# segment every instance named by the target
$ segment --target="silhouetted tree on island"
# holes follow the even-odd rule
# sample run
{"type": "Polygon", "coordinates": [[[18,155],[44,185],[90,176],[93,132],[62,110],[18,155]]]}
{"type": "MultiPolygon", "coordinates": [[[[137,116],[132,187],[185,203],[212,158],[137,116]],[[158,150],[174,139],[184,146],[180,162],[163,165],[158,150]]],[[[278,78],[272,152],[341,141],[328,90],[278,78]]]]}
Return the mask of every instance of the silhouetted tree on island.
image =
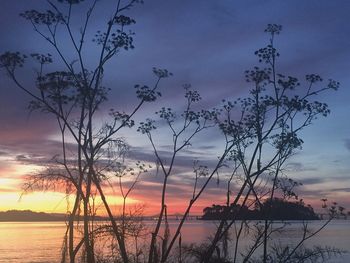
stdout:
{"type": "MultiPolygon", "coordinates": [[[[323,229],[337,213],[338,206],[330,206],[331,216],[320,229],[312,232],[304,224],[302,239],[294,246],[279,248],[271,244],[271,234],[277,230],[272,227],[273,220],[291,219],[290,213],[303,219],[314,216],[312,208],[287,200],[297,196],[294,190],[299,184],[283,175],[283,170],[289,158],[301,148],[303,141],[300,136],[300,131],[309,126],[317,117],[329,115],[328,105],[315,99],[319,93],[338,89],[339,83],[330,79],[326,85],[321,85],[322,78],[315,74],[306,75],[304,89],[297,78],[281,74],[276,66],[279,54],[274,45],[274,38],[281,32],[282,26],[270,24],[265,31],[270,37],[268,45],[255,52],[262,66],[246,71],[245,77],[251,88],[247,97],[238,99],[232,102],[224,100],[221,105],[213,109],[200,109],[201,94],[188,85],[184,86],[185,109],[180,113],[169,107],[163,107],[155,113],[159,122],[149,118],[139,124],[137,130],[148,139],[156,160],[156,168],[152,171],[162,176],[160,207],[155,226],[144,235],[148,241],[147,247],[138,248],[138,237],[144,228],[134,216],[140,216],[142,212],[126,213],[126,200],[140,178],[151,167],[140,162],[128,167],[125,161],[129,147],[126,140],[117,136],[122,128],[132,128],[135,124],[132,119],[145,103],[152,102],[160,97],[159,82],[173,74],[164,69],[153,69],[156,78],[153,86],[134,85],[138,101],[130,112],[110,110],[107,121],[101,124],[98,112],[105,105],[110,89],[104,86],[103,80],[108,62],[122,51],[134,48],[133,33],[127,29],[135,23],[134,19],[126,15],[126,11],[141,0],[116,1],[113,14],[106,22],[105,30],[96,32],[94,38],[99,54],[94,66],[87,62],[86,41],[91,18],[99,1],[91,1],[78,28],[72,22],[73,13],[82,0],[60,0],[57,5],[49,1],[50,11],[29,10],[20,15],[32,24],[33,28],[55,51],[55,55],[34,53],[29,56],[37,63],[37,74],[34,87],[20,80],[20,73],[29,57],[18,52],[6,52],[0,56],[0,65],[17,86],[31,98],[30,108],[50,115],[57,122],[61,146],[61,154],[56,155],[46,169],[30,176],[24,187],[24,191],[65,188],[67,194],[74,194],[74,204],[67,209],[68,218],[65,245],[70,263],[78,262],[77,255],[81,252],[86,263],[105,262],[146,262],[150,263],[183,262],[183,257],[187,256],[187,262],[238,262],[237,254],[242,253],[242,262],[254,262],[254,256],[258,248],[262,246],[264,254],[258,260],[265,262],[294,262],[295,258],[314,259],[340,251],[326,248],[303,249],[302,244],[323,229]],[[194,160],[193,173],[193,186],[188,196],[187,204],[173,234],[169,231],[168,212],[168,190],[169,178],[176,176],[177,159],[186,148],[193,147],[192,143],[209,129],[220,129],[224,146],[214,164],[210,167],[200,160],[194,160]],[[208,186],[217,176],[226,183],[226,195],[218,198],[226,198],[226,206],[215,205],[205,209],[205,216],[219,215],[220,222],[209,243],[198,245],[186,250],[182,243],[181,231],[191,210],[208,186]],[[240,241],[249,216],[264,220],[263,227],[254,224],[255,239],[252,245],[243,251],[238,251],[240,241]],[[121,215],[114,215],[106,196],[107,182],[117,182],[123,202],[121,215]],[[96,257],[94,246],[102,233],[112,236],[113,244],[110,257],[106,260],[96,257]],[[109,219],[108,226],[98,226],[96,220],[96,197],[100,198],[109,219]],[[162,145],[157,143],[157,128],[161,121],[170,132],[169,143],[162,145]],[[233,258],[229,258],[227,251],[228,233],[232,226],[237,227],[233,258]],[[72,46],[72,55],[66,55],[61,47],[69,40],[72,46]],[[63,64],[64,69],[52,71],[51,64],[55,63],[59,60],[55,66],[63,64]],[[83,218],[83,227],[73,220],[80,214],[83,218]],[[123,183],[124,176],[133,179],[127,188],[123,183]],[[162,155],[161,147],[169,149],[171,157],[162,155]],[[74,242],[80,230],[83,237],[79,243],[74,242]],[[60,39],[62,31],[67,35],[60,39]],[[135,246],[127,245],[133,241],[135,246]]],[[[63,250],[62,263],[66,259],[63,250]]]]}
{"type": "Polygon", "coordinates": [[[212,205],[212,207],[208,207],[204,208],[203,213],[202,220],[219,220],[223,219],[228,220],[236,219],[234,220],[318,220],[319,218],[311,206],[305,206],[303,203],[298,201],[294,202],[287,201],[283,199],[277,198],[272,199],[274,200],[266,200],[263,202],[261,207],[259,206],[255,209],[250,209],[246,206],[242,207],[239,205],[231,204],[227,213],[227,206],[216,205],[212,205]]]}

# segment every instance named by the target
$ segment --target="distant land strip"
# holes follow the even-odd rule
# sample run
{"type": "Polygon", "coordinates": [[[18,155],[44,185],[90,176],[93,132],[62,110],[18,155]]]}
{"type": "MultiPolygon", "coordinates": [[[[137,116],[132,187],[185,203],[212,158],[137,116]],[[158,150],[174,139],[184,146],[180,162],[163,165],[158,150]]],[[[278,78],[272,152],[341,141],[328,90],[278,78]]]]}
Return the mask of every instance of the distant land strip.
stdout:
{"type": "MultiPolygon", "coordinates": [[[[0,212],[0,222],[37,222],[52,221],[50,222],[57,221],[66,221],[68,216],[67,214],[55,213],[35,212],[30,210],[8,210],[10,211],[0,212]]],[[[99,216],[95,216],[93,220],[99,221],[103,221],[107,219],[107,218],[99,216]]],[[[75,220],[79,220],[82,221],[83,217],[76,217],[75,220]]]]}

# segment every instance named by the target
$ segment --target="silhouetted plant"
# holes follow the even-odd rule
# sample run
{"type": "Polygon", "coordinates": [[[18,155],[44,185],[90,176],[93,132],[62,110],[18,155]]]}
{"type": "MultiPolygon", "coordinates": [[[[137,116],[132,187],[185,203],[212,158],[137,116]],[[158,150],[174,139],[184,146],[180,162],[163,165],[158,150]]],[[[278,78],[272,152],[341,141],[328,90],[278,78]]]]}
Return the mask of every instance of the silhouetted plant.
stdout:
{"type": "MultiPolygon", "coordinates": [[[[320,116],[326,116],[330,113],[327,104],[314,100],[315,96],[324,91],[338,89],[339,83],[331,79],[325,86],[321,86],[322,78],[314,73],[305,76],[306,83],[304,89],[297,78],[290,76],[286,76],[278,72],[277,63],[280,55],[274,46],[274,37],[280,33],[282,28],[280,25],[269,24],[265,31],[270,35],[270,40],[267,46],[256,51],[255,54],[263,67],[256,67],[245,72],[246,81],[253,87],[249,90],[249,96],[245,98],[239,98],[233,102],[225,100],[222,109],[222,113],[218,120],[220,128],[230,142],[234,145],[230,151],[226,164],[232,163],[232,170],[234,175],[242,174],[240,185],[235,185],[238,190],[235,194],[228,187],[227,200],[231,195],[235,198],[232,203],[228,202],[222,213],[229,213],[230,205],[244,207],[253,205],[265,212],[265,229],[260,233],[258,245],[263,247],[263,262],[267,262],[269,236],[272,229],[270,216],[273,211],[273,207],[268,207],[268,203],[264,206],[263,200],[267,198],[271,200],[280,192],[282,198],[298,197],[293,190],[299,183],[283,178],[283,170],[289,158],[302,147],[303,141],[298,134],[320,116]]],[[[225,215],[218,228],[210,246],[203,257],[201,262],[209,262],[215,248],[235,222],[235,218],[227,220],[225,215]]],[[[236,242],[240,241],[238,235],[236,242]]]]}
{"type": "Polygon", "coordinates": [[[184,86],[185,93],[184,97],[186,102],[185,109],[182,113],[176,113],[173,109],[163,107],[155,113],[159,118],[170,130],[172,139],[171,146],[168,146],[170,151],[170,158],[162,157],[159,150],[159,146],[156,145],[154,137],[157,127],[156,122],[151,119],[141,122],[138,128],[139,132],[147,136],[155,155],[159,173],[163,174],[163,182],[161,192],[161,206],[156,225],[151,234],[150,248],[148,254],[148,262],[166,262],[174,246],[177,239],[180,235],[182,227],[192,207],[203,191],[205,187],[220,166],[223,160],[223,156],[217,166],[210,175],[204,166],[194,169],[195,176],[195,180],[193,188],[192,197],[176,229],[175,234],[171,237],[168,231],[165,231],[162,240],[162,250],[157,250],[157,240],[159,237],[159,232],[164,218],[165,222],[165,229],[167,229],[166,211],[167,205],[166,196],[167,198],[167,185],[169,179],[173,174],[176,159],[184,148],[191,147],[191,140],[203,131],[216,125],[216,120],[218,113],[216,110],[202,110],[196,111],[192,108],[201,101],[201,95],[196,91],[191,89],[189,85],[184,86]],[[199,177],[205,176],[207,183],[199,188],[197,184],[199,177]]]}
{"type": "MultiPolygon", "coordinates": [[[[125,231],[126,224],[125,201],[133,186],[126,192],[119,181],[124,202],[122,216],[122,225],[117,224],[104,194],[104,182],[110,179],[112,174],[119,171],[123,165],[123,155],[127,147],[125,142],[116,135],[123,127],[132,127],[135,122],[131,119],[144,103],[156,100],[161,94],[158,90],[158,85],[161,79],[172,75],[165,69],[153,69],[156,79],[154,86],[139,85],[135,86],[138,102],[130,113],[114,110],[110,111],[110,121],[101,125],[97,113],[106,100],[110,89],[103,86],[104,69],[109,61],[122,51],[134,48],[133,39],[134,33],[128,29],[136,21],[132,18],[125,15],[125,11],[141,1],[137,0],[128,0],[125,4],[119,0],[113,8],[113,14],[107,21],[107,25],[104,31],[97,31],[93,40],[97,44],[98,58],[93,67],[88,69],[86,50],[87,30],[98,1],[90,1],[85,17],[82,17],[80,30],[77,32],[71,18],[81,0],[66,0],[56,4],[48,2],[49,7],[48,11],[29,10],[20,15],[32,24],[34,31],[40,35],[55,50],[55,55],[34,53],[29,56],[38,64],[34,90],[26,83],[22,83],[19,77],[19,68],[23,68],[28,57],[18,52],[6,52],[0,56],[0,66],[15,83],[17,87],[29,95],[31,99],[29,109],[48,113],[57,121],[61,137],[62,153],[55,156],[48,166],[47,170],[31,176],[24,187],[25,191],[36,189],[56,189],[61,185],[65,185],[67,194],[73,193],[75,197],[74,206],[68,211],[69,217],[67,228],[69,261],[73,263],[82,244],[75,246],[73,241],[75,236],[74,218],[82,212],[83,218],[83,233],[84,251],[83,256],[87,263],[95,263],[94,246],[94,219],[95,209],[92,201],[99,195],[109,217],[113,235],[115,236],[123,263],[129,261],[128,253],[125,244],[125,231]],[[62,44],[67,45],[67,41],[71,42],[73,49],[73,56],[65,55],[62,44]],[[51,72],[49,65],[63,62],[64,69],[51,72]],[[66,32],[65,39],[58,35],[58,29],[66,32]],[[111,147],[116,154],[111,155],[111,147]]],[[[137,164],[139,170],[146,171],[142,165],[137,164]]],[[[126,169],[122,173],[126,171],[132,176],[133,171],[126,169]]],[[[123,176],[118,175],[119,180],[123,176]]]]}
{"type": "MultiPolygon", "coordinates": [[[[282,31],[282,25],[268,24],[265,32],[269,34],[270,40],[267,46],[254,52],[262,66],[245,71],[245,78],[251,88],[247,97],[232,101],[224,100],[220,108],[197,110],[202,96],[188,85],[184,85],[186,106],[182,112],[176,112],[172,107],[162,107],[157,113],[158,121],[149,118],[139,124],[137,131],[147,138],[156,159],[157,171],[163,177],[159,213],[154,227],[149,236],[148,248],[140,249],[137,244],[145,226],[126,210],[126,200],[137,184],[141,174],[147,172],[148,166],[139,162],[132,167],[127,165],[124,160],[129,149],[127,142],[118,136],[120,129],[134,127],[135,123],[132,118],[144,103],[156,101],[162,95],[158,89],[160,80],[172,76],[168,70],[153,68],[156,79],[154,86],[135,84],[136,97],[140,100],[129,113],[112,109],[109,113],[109,121],[101,125],[97,114],[106,101],[110,90],[103,85],[105,70],[108,62],[120,52],[134,48],[133,32],[126,29],[135,23],[134,19],[125,15],[126,11],[141,0],[129,0],[125,5],[119,0],[104,31],[97,31],[92,39],[100,53],[94,67],[88,69],[84,50],[90,20],[98,1],[92,0],[83,20],[80,32],[76,33],[71,21],[73,12],[81,0],[60,0],[57,5],[49,1],[50,9],[46,11],[30,10],[20,15],[31,23],[35,32],[51,45],[57,55],[33,53],[29,56],[16,52],[6,52],[0,55],[0,66],[19,88],[30,96],[29,110],[50,114],[56,120],[59,128],[62,152],[52,158],[46,169],[30,176],[24,187],[24,191],[56,189],[64,185],[67,195],[74,194],[75,198],[73,206],[67,212],[69,216],[62,258],[64,262],[67,250],[70,263],[75,262],[80,250],[82,259],[88,263],[101,262],[139,262],[142,255],[148,263],[168,262],[174,258],[174,251],[179,250],[178,261],[211,262],[230,262],[227,250],[228,232],[232,226],[236,226],[238,217],[249,213],[249,208],[253,206],[263,214],[263,225],[257,223],[250,226],[245,218],[240,222],[236,233],[233,262],[237,262],[240,253],[244,262],[254,262],[255,253],[262,245],[263,253],[259,260],[265,262],[308,262],[342,252],[336,249],[316,247],[312,249],[304,248],[303,243],[317,234],[334,218],[344,214],[344,208],[334,203],[329,209],[324,198],[324,208],[328,208],[330,217],[318,230],[310,232],[307,223],[303,228],[303,236],[296,245],[280,247],[269,245],[272,234],[283,229],[271,227],[278,204],[276,197],[287,199],[298,198],[294,190],[299,184],[283,175],[285,164],[293,154],[302,148],[303,141],[299,133],[320,116],[327,116],[329,112],[328,105],[313,99],[322,92],[339,89],[339,82],[330,79],[325,86],[320,85],[323,79],[315,74],[306,75],[304,85],[296,78],[278,73],[277,62],[280,56],[274,45],[274,38],[282,31]],[[169,229],[168,218],[167,187],[170,179],[174,174],[176,160],[183,150],[192,146],[193,139],[208,129],[218,127],[223,135],[224,146],[214,166],[210,168],[198,161],[193,162],[193,185],[188,202],[172,236],[169,229]],[[214,205],[211,209],[222,216],[214,235],[207,243],[182,247],[181,230],[193,206],[206,189],[211,181],[227,174],[226,201],[224,206],[214,205]],[[106,198],[105,187],[113,178],[117,182],[123,202],[122,211],[118,223],[106,198]],[[30,56],[37,64],[37,74],[34,89],[21,82],[18,73],[30,56]],[[170,130],[170,157],[163,156],[156,142],[156,135],[160,121],[170,130]],[[112,239],[111,255],[97,255],[94,248],[95,240],[105,235],[112,239]],[[96,215],[95,198],[100,197],[109,219],[109,225],[97,224],[94,220],[96,215]],[[66,56],[61,47],[62,40],[57,33],[59,28],[65,31],[73,47],[74,56],[66,56]],[[244,230],[254,234],[253,244],[244,253],[238,250],[238,244],[244,235],[244,230]],[[66,67],[61,70],[49,71],[50,64],[55,64],[57,58],[66,67]],[[134,178],[127,188],[121,180],[126,176],[134,178]],[[77,244],[73,244],[78,230],[82,231],[82,240],[77,244]],[[137,247],[133,250],[127,247],[127,239],[134,240],[137,247]],[[81,229],[73,221],[82,214],[83,220],[81,229]],[[236,191],[232,190],[233,178],[237,179],[236,191]],[[162,225],[166,228],[162,236],[160,230],[162,225]]],[[[311,209],[299,201],[301,206],[311,213],[311,209]]]]}

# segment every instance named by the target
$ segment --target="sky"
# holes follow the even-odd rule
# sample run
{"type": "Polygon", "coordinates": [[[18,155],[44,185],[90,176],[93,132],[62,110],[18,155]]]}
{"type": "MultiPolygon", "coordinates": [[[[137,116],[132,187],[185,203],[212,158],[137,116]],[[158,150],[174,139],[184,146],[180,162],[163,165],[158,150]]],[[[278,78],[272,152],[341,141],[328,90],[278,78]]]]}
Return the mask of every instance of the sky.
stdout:
{"type": "MultiPolygon", "coordinates": [[[[350,93],[349,86],[350,28],[348,24],[350,1],[301,0],[289,1],[270,0],[266,1],[250,0],[229,1],[189,0],[166,1],[158,0],[146,0],[144,4],[136,5],[126,13],[137,21],[132,30],[136,33],[134,37],[135,49],[122,53],[110,62],[105,71],[104,84],[112,89],[107,104],[100,114],[102,121],[109,107],[126,111],[130,110],[137,102],[133,88],[135,84],[153,84],[152,67],[165,68],[172,72],[174,76],[161,82],[162,98],[155,103],[146,105],[135,117],[137,122],[153,116],[155,111],[163,106],[181,110],[184,106],[182,85],[189,84],[202,94],[201,106],[205,108],[217,106],[222,99],[233,99],[247,94],[249,86],[244,80],[244,71],[258,64],[253,52],[266,45],[269,37],[263,32],[268,23],[283,24],[283,30],[276,40],[276,46],[282,55],[278,67],[280,72],[302,79],[305,74],[316,73],[327,79],[336,79],[341,85],[337,92],[321,94],[319,99],[329,104],[331,111],[330,117],[319,119],[302,133],[304,141],[303,150],[299,152],[289,161],[288,172],[291,177],[303,183],[298,191],[301,198],[317,208],[321,204],[319,200],[325,197],[350,209],[350,125],[348,121],[350,93]]],[[[36,112],[30,113],[27,108],[30,98],[17,88],[2,71],[0,77],[0,171],[0,210],[23,209],[50,212],[64,212],[66,208],[66,199],[63,192],[34,192],[21,196],[21,187],[25,176],[41,169],[54,155],[58,148],[57,126],[50,116],[36,112]]],[[[7,51],[20,51],[24,53],[47,52],[54,53],[51,47],[33,31],[31,25],[17,14],[32,9],[44,10],[48,8],[46,1],[2,0],[0,12],[0,53],[7,51]]],[[[209,163],[218,153],[221,137],[217,132],[213,131],[198,138],[195,145],[179,158],[175,175],[169,181],[169,202],[173,213],[181,213],[191,190],[193,179],[190,174],[193,158],[200,158],[209,163]]],[[[159,188],[161,179],[152,173],[143,177],[136,190],[130,197],[129,205],[144,205],[149,214],[155,212],[159,203],[159,188]]],[[[123,130],[119,136],[124,137],[132,147],[131,158],[150,162],[154,160],[146,138],[132,130],[123,130]]],[[[98,1],[88,33],[90,41],[96,31],[104,28],[115,1],[98,1]]],[[[200,213],[204,206],[209,206],[216,200],[222,202],[223,187],[212,182],[194,209],[194,213],[200,213]]],[[[21,80],[27,85],[31,85],[35,74],[34,65],[29,64],[21,73],[21,80]]],[[[93,64],[97,56],[95,43],[87,42],[84,54],[88,63],[93,64]]],[[[166,157],[168,153],[169,136],[162,130],[158,133],[157,142],[166,157]]],[[[62,36],[61,48],[68,57],[72,54],[72,48],[63,33],[59,32],[62,36]]],[[[116,190],[109,190],[109,199],[118,207],[121,201],[116,190]]],[[[74,23],[79,25],[84,12],[78,8],[74,12],[74,23]]],[[[81,6],[82,10],[88,4],[87,0],[81,6]]],[[[58,62],[57,68],[63,66],[58,62]]]]}

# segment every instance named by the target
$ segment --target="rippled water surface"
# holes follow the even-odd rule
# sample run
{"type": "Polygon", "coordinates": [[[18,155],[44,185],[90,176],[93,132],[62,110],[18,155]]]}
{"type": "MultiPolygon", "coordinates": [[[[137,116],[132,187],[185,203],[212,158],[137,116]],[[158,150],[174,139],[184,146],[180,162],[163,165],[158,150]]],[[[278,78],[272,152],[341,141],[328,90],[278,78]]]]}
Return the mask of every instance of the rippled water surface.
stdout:
{"type": "MultiPolygon", "coordinates": [[[[0,263],[60,263],[60,253],[63,239],[66,229],[65,222],[0,222],[0,263]]],[[[337,247],[337,248],[350,251],[350,220],[335,220],[315,237],[307,242],[307,246],[319,245],[337,247]]],[[[215,230],[215,222],[193,220],[187,222],[182,231],[182,238],[184,242],[198,242],[203,241],[215,230]]],[[[292,222],[286,229],[283,234],[275,236],[275,241],[284,244],[298,242],[302,225],[300,222],[292,222]]],[[[350,254],[348,253],[340,258],[335,258],[330,262],[350,262],[350,254]]],[[[322,225],[322,221],[316,221],[309,224],[313,230],[322,225]]],[[[242,247],[248,245],[249,241],[249,237],[241,241],[242,247]]],[[[169,228],[173,230],[179,221],[172,221],[169,228]]],[[[151,221],[146,224],[152,225],[151,221]]],[[[274,225],[278,227],[279,223],[274,225]]]]}

